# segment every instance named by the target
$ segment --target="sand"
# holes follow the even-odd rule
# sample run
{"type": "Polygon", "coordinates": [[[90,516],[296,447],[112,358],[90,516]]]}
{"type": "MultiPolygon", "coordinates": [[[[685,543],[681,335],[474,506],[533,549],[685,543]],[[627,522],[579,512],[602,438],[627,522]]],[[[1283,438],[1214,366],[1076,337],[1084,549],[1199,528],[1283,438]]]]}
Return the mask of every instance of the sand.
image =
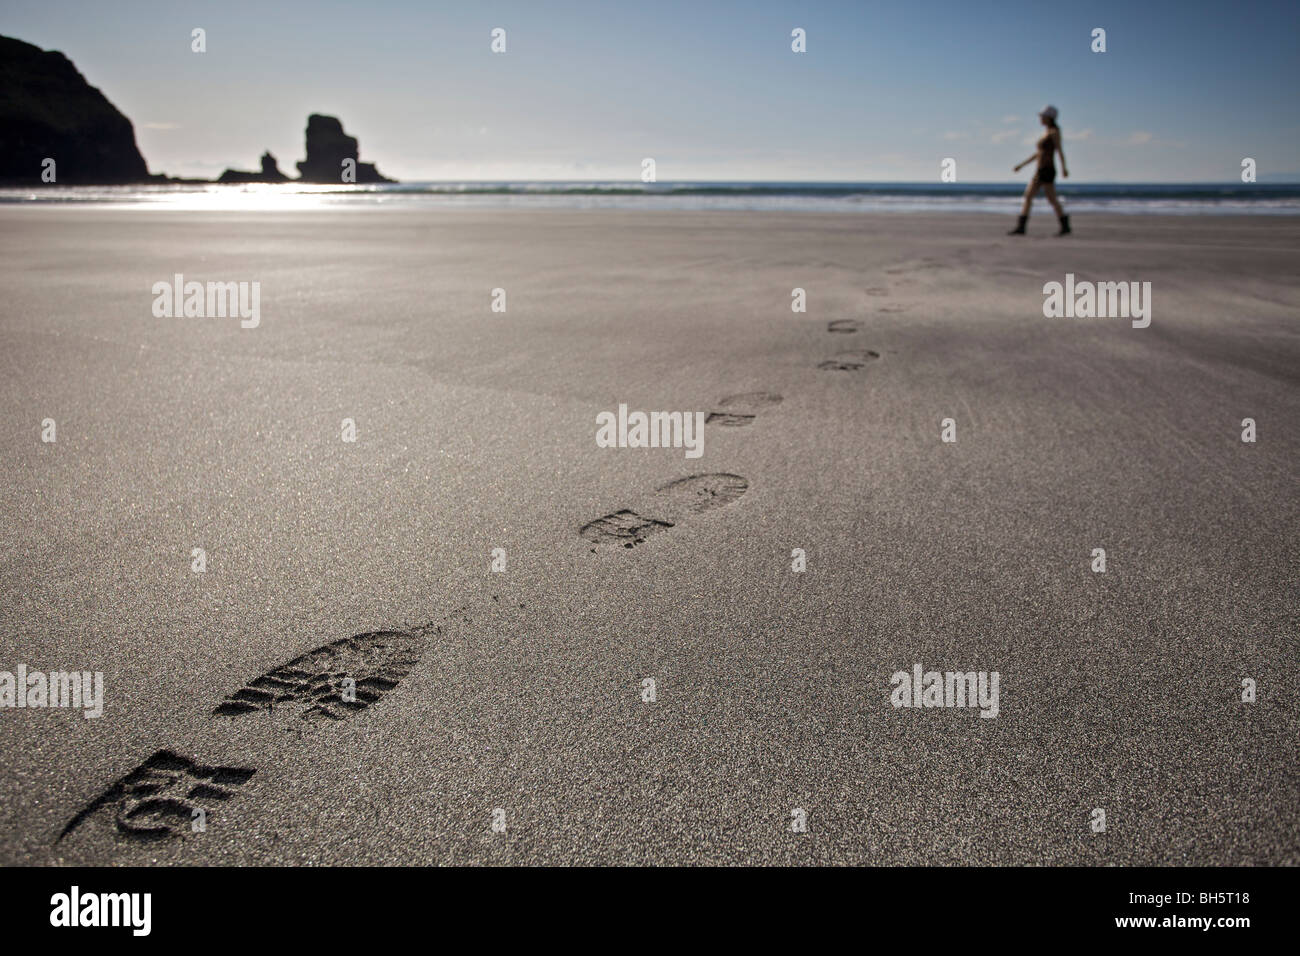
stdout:
{"type": "Polygon", "coordinates": [[[1299,864],[1296,465],[1300,448],[1300,221],[1288,218],[1076,217],[1076,236],[1058,241],[1041,213],[1024,239],[1004,237],[1008,217],[526,210],[327,210],[261,214],[6,207],[0,210],[0,503],[0,668],[103,671],[104,717],[50,709],[0,710],[0,863],[354,864],[508,863],[1299,864]],[[391,672],[371,705],[338,719],[304,720],[307,703],[223,718],[212,711],[260,676],[339,638],[382,630],[407,632],[406,664],[368,642],[299,665],[391,672]],[[597,448],[596,414],[617,409],[720,412],[725,396],[776,393],[746,427],[707,426],[701,459],[677,449],[597,448]],[[1042,285],[1065,277],[1152,282],[1153,321],[1044,318],[1042,285]],[[181,272],[189,279],[261,282],[261,326],[226,318],[154,318],[151,286],[181,272]],[[892,707],[892,673],[924,669],[999,672],[1000,710],[892,707]],[[700,473],[743,478],[739,498],[696,514],[657,488],[700,473]],[[632,548],[592,543],[579,529],[623,509],[669,523],[632,548]],[[161,750],[155,773],[171,803],[110,787],[161,750]],[[62,829],[107,790],[109,799],[60,840],[62,829]],[[840,370],[818,365],[851,350],[872,351],[840,370]],[[807,313],[791,312],[792,288],[807,290],[807,313]],[[1257,421],[1258,442],[1241,442],[1242,418],[1257,421]],[[506,289],[506,313],[491,312],[492,289],[506,289]],[[955,420],[957,442],[939,440],[943,418],[955,420]],[[56,420],[57,442],[40,441],[43,419],[56,420]],[[1093,549],[1106,549],[1106,573],[1091,571],[1093,549]],[[1242,678],[1257,681],[1257,700],[1242,702],[1242,678]],[[191,571],[192,548],[206,551],[206,572],[191,571]],[[357,442],[341,441],[342,419],[356,422],[357,442]]]}

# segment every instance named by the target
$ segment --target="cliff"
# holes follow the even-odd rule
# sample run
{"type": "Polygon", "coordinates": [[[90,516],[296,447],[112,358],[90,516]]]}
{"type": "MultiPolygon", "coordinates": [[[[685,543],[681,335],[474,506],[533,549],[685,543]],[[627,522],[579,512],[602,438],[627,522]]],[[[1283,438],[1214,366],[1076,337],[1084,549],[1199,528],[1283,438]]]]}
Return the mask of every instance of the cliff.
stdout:
{"type": "MultiPolygon", "coordinates": [[[[0,35],[0,184],[17,185],[96,185],[204,181],[151,176],[135,141],[133,125],[98,89],[91,87],[65,55],[0,35]],[[43,175],[49,168],[48,160],[53,160],[53,179],[43,175]]],[[[306,131],[306,159],[297,164],[303,183],[392,183],[370,163],[360,163],[357,138],[347,135],[337,117],[311,114],[306,131]]],[[[279,170],[275,158],[266,152],[261,159],[261,172],[226,169],[218,183],[271,183],[292,181],[279,170]]]]}
{"type": "Polygon", "coordinates": [[[132,123],[97,89],[93,88],[62,53],[44,50],[16,39],[0,36],[0,182],[25,185],[41,183],[45,159],[54,159],[57,184],[109,184],[153,181],[136,143],[132,123]]]}

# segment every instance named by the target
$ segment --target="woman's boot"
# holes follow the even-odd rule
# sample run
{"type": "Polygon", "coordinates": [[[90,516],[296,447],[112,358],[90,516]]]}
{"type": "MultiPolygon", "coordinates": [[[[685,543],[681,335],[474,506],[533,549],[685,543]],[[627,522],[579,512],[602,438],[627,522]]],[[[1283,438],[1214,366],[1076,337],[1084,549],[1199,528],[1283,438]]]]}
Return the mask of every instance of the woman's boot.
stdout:
{"type": "Polygon", "coordinates": [[[1018,217],[1018,222],[1015,228],[1007,232],[1008,235],[1022,235],[1026,234],[1027,215],[1022,215],[1018,217]]]}
{"type": "Polygon", "coordinates": [[[1059,217],[1060,228],[1058,234],[1058,236],[1070,234],[1072,230],[1071,229],[1068,215],[1060,215],[1059,217]]]}

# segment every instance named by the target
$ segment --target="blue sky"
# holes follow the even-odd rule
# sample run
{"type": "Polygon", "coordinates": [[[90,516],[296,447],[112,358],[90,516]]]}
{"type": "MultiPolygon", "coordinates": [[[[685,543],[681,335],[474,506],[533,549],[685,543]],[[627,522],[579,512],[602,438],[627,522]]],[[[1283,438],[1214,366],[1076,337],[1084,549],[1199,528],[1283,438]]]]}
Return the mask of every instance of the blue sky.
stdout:
{"type": "Polygon", "coordinates": [[[143,0],[4,0],[0,32],[63,53],[131,119],[152,172],[211,177],[227,166],[252,169],[267,148],[290,174],[303,154],[303,129],[309,112],[336,114],[361,142],[362,159],[401,179],[639,179],[642,157],[655,158],[659,180],[936,180],[942,158],[955,158],[959,181],[1010,181],[1039,131],[1034,113],[1049,101],[1058,107],[1074,181],[1238,181],[1242,157],[1256,158],[1261,176],[1300,169],[1299,2],[1266,2],[1103,2],[936,0],[932,2],[674,2],[573,2],[250,0],[147,2],[143,0]],[[508,51],[498,56],[489,50],[491,29],[505,28],[508,51]],[[190,30],[207,30],[207,53],[190,52],[190,30]],[[1090,52],[1091,30],[1106,29],[1107,53],[1090,52]],[[795,26],[807,31],[807,53],[790,51],[795,26]]]}

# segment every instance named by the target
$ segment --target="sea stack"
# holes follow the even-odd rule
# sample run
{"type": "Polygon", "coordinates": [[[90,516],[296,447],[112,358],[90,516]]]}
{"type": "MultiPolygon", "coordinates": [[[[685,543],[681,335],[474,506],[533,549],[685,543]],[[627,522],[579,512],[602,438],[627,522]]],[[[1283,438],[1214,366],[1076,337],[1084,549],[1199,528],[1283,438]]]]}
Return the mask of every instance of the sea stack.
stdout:
{"type": "Polygon", "coordinates": [[[346,135],[339,118],[312,113],[308,119],[306,131],[306,160],[297,163],[301,181],[313,183],[340,183],[354,181],[358,183],[385,183],[396,182],[379,174],[373,163],[360,163],[357,138],[346,135]],[[355,168],[355,181],[345,177],[345,160],[351,160],[355,168]]]}
{"type": "Polygon", "coordinates": [[[217,181],[220,183],[277,183],[286,182],[290,179],[279,170],[276,158],[268,150],[261,158],[261,173],[255,172],[231,169],[225,170],[217,181]]]}

